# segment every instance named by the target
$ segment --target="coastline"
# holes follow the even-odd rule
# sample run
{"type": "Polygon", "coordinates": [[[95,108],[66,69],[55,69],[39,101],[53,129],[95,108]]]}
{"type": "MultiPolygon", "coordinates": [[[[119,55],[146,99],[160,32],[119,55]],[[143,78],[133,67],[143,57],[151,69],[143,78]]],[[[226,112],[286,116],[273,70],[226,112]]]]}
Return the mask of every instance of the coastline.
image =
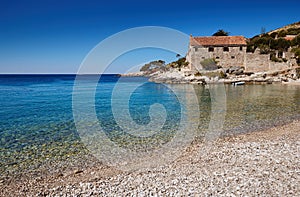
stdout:
{"type": "Polygon", "coordinates": [[[10,182],[0,181],[1,190],[0,195],[2,196],[43,194],[48,195],[59,195],[60,193],[73,195],[77,194],[90,195],[88,194],[100,195],[109,194],[113,195],[122,194],[131,194],[143,192],[146,195],[151,193],[161,195],[178,195],[186,193],[204,195],[218,195],[222,194],[247,195],[263,194],[276,195],[294,196],[300,193],[299,185],[300,177],[299,152],[300,120],[294,120],[293,122],[283,125],[270,128],[263,131],[257,131],[226,137],[219,138],[209,146],[199,142],[195,142],[183,152],[182,156],[178,158],[171,164],[158,168],[146,171],[130,172],[122,172],[112,168],[104,166],[100,163],[95,166],[86,167],[85,169],[69,170],[61,174],[53,174],[53,176],[34,178],[30,177],[12,180],[10,182]]]}
{"type": "Polygon", "coordinates": [[[225,69],[221,68],[222,69],[210,70],[192,71],[186,68],[176,69],[163,70],[149,71],[144,71],[132,73],[120,74],[121,77],[148,77],[150,82],[173,84],[171,83],[186,84],[216,84],[220,83],[229,84],[241,83],[246,84],[273,84],[278,83],[294,85],[300,84],[300,81],[298,77],[297,69],[300,69],[300,66],[295,67],[277,71],[259,72],[255,73],[249,72],[245,72],[244,68],[238,67],[233,67],[225,69]]]}

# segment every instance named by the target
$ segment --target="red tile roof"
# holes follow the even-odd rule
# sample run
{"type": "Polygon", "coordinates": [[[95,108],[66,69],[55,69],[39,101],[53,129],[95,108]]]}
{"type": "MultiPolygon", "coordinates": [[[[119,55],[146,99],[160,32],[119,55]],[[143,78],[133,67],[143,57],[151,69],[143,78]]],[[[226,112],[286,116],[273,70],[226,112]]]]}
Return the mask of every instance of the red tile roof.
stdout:
{"type": "Polygon", "coordinates": [[[242,45],[246,45],[246,41],[245,37],[241,36],[219,36],[201,37],[192,37],[191,35],[190,40],[190,45],[193,46],[231,46],[242,45]]]}
{"type": "Polygon", "coordinates": [[[297,35],[286,35],[286,37],[284,37],[284,39],[289,41],[293,40],[296,36],[297,35]]]}

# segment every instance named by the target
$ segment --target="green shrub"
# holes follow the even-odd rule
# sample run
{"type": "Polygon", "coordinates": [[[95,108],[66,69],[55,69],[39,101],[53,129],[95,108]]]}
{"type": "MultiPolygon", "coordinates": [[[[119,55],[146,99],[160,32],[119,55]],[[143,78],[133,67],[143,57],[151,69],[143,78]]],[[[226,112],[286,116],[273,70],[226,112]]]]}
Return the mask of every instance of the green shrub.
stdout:
{"type": "Polygon", "coordinates": [[[271,36],[274,40],[278,34],[277,32],[274,32],[270,34],[270,38],[271,36]]]}
{"type": "Polygon", "coordinates": [[[278,37],[285,37],[287,35],[287,31],[283,30],[282,30],[278,33],[278,37]]]}
{"type": "Polygon", "coordinates": [[[215,59],[209,58],[207,59],[205,59],[199,63],[202,65],[202,66],[204,70],[214,70],[218,69],[217,63],[215,59]]]}
{"type": "Polygon", "coordinates": [[[273,56],[269,59],[271,59],[271,61],[278,62],[282,62],[282,60],[281,60],[275,56],[273,56]]]}
{"type": "Polygon", "coordinates": [[[179,67],[187,66],[189,63],[187,62],[185,57],[179,59],[174,63],[177,63],[179,67]]]}
{"type": "Polygon", "coordinates": [[[146,64],[139,70],[142,71],[148,71],[151,65],[150,64],[150,63],[146,64]]]}
{"type": "Polygon", "coordinates": [[[270,50],[270,47],[268,45],[262,44],[260,46],[259,44],[260,54],[269,54],[270,50]]]}
{"type": "Polygon", "coordinates": [[[296,76],[299,80],[300,76],[300,68],[296,68],[296,76]]]}
{"type": "Polygon", "coordinates": [[[187,62],[185,57],[181,57],[183,58],[180,58],[176,61],[170,63],[165,67],[170,68],[170,67],[173,68],[181,68],[186,66],[190,63],[188,62],[187,62]]]}
{"type": "Polygon", "coordinates": [[[298,48],[294,48],[293,47],[292,52],[295,54],[298,65],[300,65],[300,47],[298,48]]]}
{"type": "Polygon", "coordinates": [[[253,53],[254,52],[256,48],[252,45],[248,44],[250,45],[247,45],[246,52],[252,52],[253,53]]]}
{"type": "Polygon", "coordinates": [[[226,78],[226,74],[222,71],[220,72],[220,76],[218,77],[222,78],[226,78]]]}
{"type": "Polygon", "coordinates": [[[295,55],[295,56],[300,57],[300,47],[298,48],[293,48],[292,51],[295,55]]]}
{"type": "Polygon", "coordinates": [[[140,70],[141,71],[149,71],[155,69],[161,69],[165,67],[165,61],[161,60],[156,60],[158,61],[153,61],[144,65],[140,70]]]}
{"type": "Polygon", "coordinates": [[[278,39],[272,40],[270,44],[270,48],[276,50],[286,50],[291,46],[291,42],[282,38],[280,38],[278,39]]]}
{"type": "Polygon", "coordinates": [[[287,35],[295,35],[300,34],[300,28],[291,28],[287,29],[287,35]]]}
{"type": "Polygon", "coordinates": [[[193,75],[195,76],[201,76],[203,75],[199,72],[198,72],[193,75]]]}
{"type": "Polygon", "coordinates": [[[300,46],[300,34],[296,36],[291,42],[291,46],[300,46]]]}

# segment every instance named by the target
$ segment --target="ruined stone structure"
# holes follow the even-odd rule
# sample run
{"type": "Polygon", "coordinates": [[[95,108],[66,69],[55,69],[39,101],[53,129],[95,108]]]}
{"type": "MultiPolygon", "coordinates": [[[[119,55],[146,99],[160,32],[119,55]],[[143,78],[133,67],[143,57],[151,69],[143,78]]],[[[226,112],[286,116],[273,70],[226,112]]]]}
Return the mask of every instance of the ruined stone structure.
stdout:
{"type": "MultiPolygon", "coordinates": [[[[189,63],[189,70],[203,70],[203,66],[201,62],[206,59],[214,59],[217,63],[217,65],[224,68],[235,67],[243,67],[246,72],[261,72],[283,70],[297,65],[296,61],[297,60],[293,59],[294,54],[290,50],[281,54],[282,58],[286,58],[288,60],[285,62],[274,62],[270,60],[270,54],[261,54],[258,48],[253,54],[252,52],[248,53],[246,51],[246,39],[242,36],[221,36],[199,37],[194,37],[190,36],[190,42],[188,52],[186,58],[189,63]]],[[[275,56],[278,57],[278,51],[275,56]]]]}
{"type": "MultiPolygon", "coordinates": [[[[294,53],[291,52],[290,49],[286,52],[282,52],[282,57],[287,59],[287,61],[285,62],[274,62],[270,60],[270,54],[260,54],[260,50],[256,49],[254,53],[246,53],[245,60],[245,65],[244,67],[246,72],[260,72],[275,71],[287,69],[297,65],[296,59],[294,59],[294,53]]],[[[276,57],[278,57],[278,52],[276,52],[276,57]]]]}

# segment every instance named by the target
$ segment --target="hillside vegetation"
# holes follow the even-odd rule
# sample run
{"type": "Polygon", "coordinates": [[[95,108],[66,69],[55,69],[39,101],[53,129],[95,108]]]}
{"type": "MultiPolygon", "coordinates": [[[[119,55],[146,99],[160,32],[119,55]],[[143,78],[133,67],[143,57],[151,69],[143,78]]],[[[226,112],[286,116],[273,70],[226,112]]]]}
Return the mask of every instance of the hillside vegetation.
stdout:
{"type": "Polygon", "coordinates": [[[165,71],[169,70],[173,68],[176,68],[180,70],[183,67],[187,66],[188,64],[185,57],[179,57],[179,59],[170,63],[166,65],[165,63],[166,62],[161,60],[153,61],[144,65],[140,70],[141,71],[147,73],[145,74],[150,74],[159,71],[165,71]]]}
{"type": "Polygon", "coordinates": [[[297,60],[298,64],[300,63],[300,22],[295,23],[275,30],[270,32],[255,36],[247,41],[247,52],[253,52],[258,48],[260,49],[260,53],[263,54],[271,54],[271,60],[274,61],[287,61],[287,60],[283,58],[279,58],[275,56],[276,52],[276,50],[279,54],[286,51],[291,47],[292,48],[292,52],[294,52],[297,60]],[[287,37],[292,37],[290,36],[294,37],[295,38],[291,39],[287,37]]]}
{"type": "MultiPolygon", "coordinates": [[[[300,27],[300,21],[292,24],[290,24],[285,26],[271,31],[267,33],[270,34],[268,35],[275,33],[283,32],[287,32],[292,35],[297,35],[292,33],[293,29],[299,29],[300,27]]],[[[298,32],[297,34],[299,34],[298,32]]]]}

